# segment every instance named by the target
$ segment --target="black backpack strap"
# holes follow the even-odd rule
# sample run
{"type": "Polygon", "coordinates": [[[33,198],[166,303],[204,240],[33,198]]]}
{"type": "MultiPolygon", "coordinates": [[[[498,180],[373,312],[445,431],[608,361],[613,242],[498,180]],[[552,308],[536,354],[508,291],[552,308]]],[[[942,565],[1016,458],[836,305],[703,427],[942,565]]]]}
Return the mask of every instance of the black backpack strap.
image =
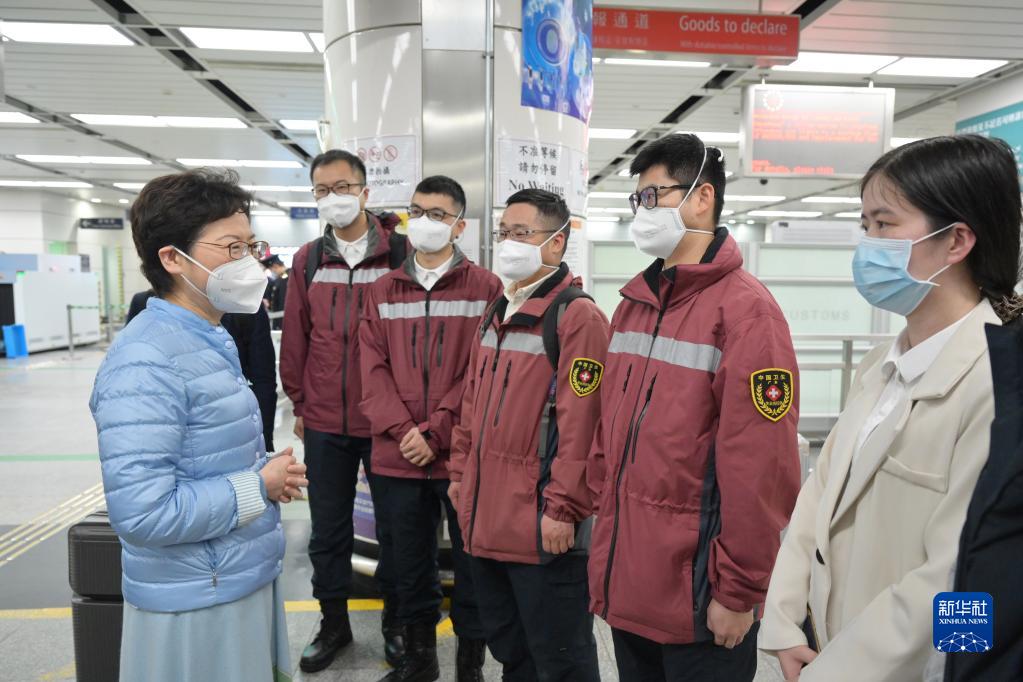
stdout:
{"type": "Polygon", "coordinates": [[[323,236],[313,241],[311,246],[307,254],[307,259],[305,263],[305,279],[307,291],[312,283],[316,272],[321,264],[323,249],[323,236]]]}
{"type": "Polygon", "coordinates": [[[593,301],[592,297],[580,288],[570,285],[560,292],[544,313],[543,320],[542,337],[544,349],[552,368],[556,371],[558,367],[560,356],[560,344],[558,336],[558,329],[562,316],[570,303],[579,298],[585,298],[593,301]]]}
{"type": "Polygon", "coordinates": [[[389,269],[394,270],[400,268],[406,260],[407,254],[407,242],[406,235],[393,231],[389,238],[389,269]]]}

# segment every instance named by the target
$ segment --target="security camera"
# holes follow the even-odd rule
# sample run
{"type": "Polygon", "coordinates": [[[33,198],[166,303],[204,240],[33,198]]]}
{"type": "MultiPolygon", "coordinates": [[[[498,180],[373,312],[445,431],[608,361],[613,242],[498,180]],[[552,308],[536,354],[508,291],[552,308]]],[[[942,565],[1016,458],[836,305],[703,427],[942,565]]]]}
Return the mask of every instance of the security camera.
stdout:
{"type": "Polygon", "coordinates": [[[768,183],[768,179],[766,178],[763,178],[759,179],[759,184],[762,186],[766,186],[768,183]]]}

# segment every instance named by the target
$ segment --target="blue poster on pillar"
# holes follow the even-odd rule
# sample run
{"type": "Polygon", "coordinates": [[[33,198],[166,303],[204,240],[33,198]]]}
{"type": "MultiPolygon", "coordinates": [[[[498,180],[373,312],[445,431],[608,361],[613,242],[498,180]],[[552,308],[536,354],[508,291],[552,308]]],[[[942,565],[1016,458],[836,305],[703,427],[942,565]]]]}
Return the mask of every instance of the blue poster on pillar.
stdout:
{"type": "Polygon", "coordinates": [[[593,83],[592,62],[592,0],[522,0],[522,78],[521,105],[558,112],[588,122],[592,106],[593,83]]]}

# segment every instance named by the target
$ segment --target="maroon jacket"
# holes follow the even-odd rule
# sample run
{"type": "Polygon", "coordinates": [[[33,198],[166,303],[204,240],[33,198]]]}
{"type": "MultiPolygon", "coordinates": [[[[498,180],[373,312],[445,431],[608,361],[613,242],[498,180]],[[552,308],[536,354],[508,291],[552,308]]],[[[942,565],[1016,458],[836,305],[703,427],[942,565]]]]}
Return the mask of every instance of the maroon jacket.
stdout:
{"type": "Polygon", "coordinates": [[[796,361],[787,324],[775,300],[759,281],[743,270],[738,245],[720,228],[701,264],[678,266],[663,272],[660,259],[626,285],[612,321],[600,427],[593,445],[588,474],[597,513],[589,565],[591,610],[613,626],[661,643],[688,643],[713,639],[705,623],[711,597],[732,611],[761,610],[780,541],[780,531],[787,525],[800,484],[796,429],[798,417],[796,361]]]}
{"type": "Polygon", "coordinates": [[[451,481],[461,481],[458,514],[466,551],[473,556],[535,565],[544,560],[539,532],[540,515],[567,522],[581,522],[591,517],[591,502],[586,483],[586,458],[599,417],[601,377],[608,343],[608,320],[592,300],[581,298],[568,305],[558,327],[560,360],[556,378],[542,343],[542,316],[560,291],[577,283],[565,265],[543,283],[512,317],[504,319],[507,299],[498,299],[496,314],[482,335],[476,334],[466,379],[461,419],[453,434],[449,469],[451,481]],[[548,417],[547,402],[552,386],[556,386],[553,420],[548,417]],[[547,457],[541,462],[541,440],[547,457]]]}
{"type": "Polygon", "coordinates": [[[295,253],[286,298],[280,364],[281,383],[293,403],[296,416],[304,419],[305,426],[316,431],[359,437],[370,437],[369,423],[359,408],[361,397],[358,330],[365,293],[370,284],[389,273],[389,239],[398,217],[388,214],[384,224],[373,214],[367,212],[370,222],[366,257],[352,270],[340,257],[331,257],[325,247],[322,251],[321,263],[310,287],[306,288],[305,267],[312,243],[307,243],[295,253]]]}
{"type": "Polygon", "coordinates": [[[486,308],[502,291],[501,281],[496,275],[470,262],[456,247],[451,269],[428,291],[417,281],[413,252],[402,267],[383,277],[370,287],[366,296],[360,335],[363,394],[361,408],[370,422],[373,436],[372,469],[374,474],[405,478],[447,478],[447,463],[452,431],[461,410],[462,384],[472,345],[479,332],[480,318],[486,308]],[[400,452],[399,443],[414,426],[421,431],[438,458],[422,469],[407,461],[400,452]]]}

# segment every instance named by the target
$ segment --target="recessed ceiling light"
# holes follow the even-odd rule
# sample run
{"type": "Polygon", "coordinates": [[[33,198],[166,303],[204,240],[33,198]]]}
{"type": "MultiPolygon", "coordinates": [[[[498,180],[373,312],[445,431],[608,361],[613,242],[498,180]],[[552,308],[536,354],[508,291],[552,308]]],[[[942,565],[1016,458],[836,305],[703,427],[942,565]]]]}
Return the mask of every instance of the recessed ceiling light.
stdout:
{"type": "Polygon", "coordinates": [[[317,206],[317,202],[313,201],[281,201],[277,202],[280,206],[287,207],[304,207],[309,208],[317,206]]]}
{"type": "Polygon", "coordinates": [[[153,165],[150,161],[141,157],[117,157],[95,156],[51,155],[27,154],[17,154],[17,158],[33,163],[54,164],[87,164],[110,165],[153,165]]]}
{"type": "Polygon", "coordinates": [[[0,123],[9,124],[19,123],[30,124],[37,124],[41,122],[34,118],[19,112],[0,112],[0,123]]]}
{"type": "Polygon", "coordinates": [[[298,119],[282,119],[278,122],[287,130],[304,131],[317,131],[320,123],[316,120],[298,119]]]}
{"type": "Polygon", "coordinates": [[[849,211],[847,212],[843,212],[835,213],[833,217],[840,218],[849,218],[858,219],[862,218],[862,213],[853,211],[849,211]]]}
{"type": "Polygon", "coordinates": [[[79,181],[49,181],[27,180],[0,180],[0,186],[11,187],[35,187],[58,188],[93,188],[91,184],[79,181]]]}
{"type": "Polygon", "coordinates": [[[97,198],[91,198],[90,201],[92,203],[101,203],[101,199],[97,198]]]}
{"type": "Polygon", "coordinates": [[[137,182],[114,182],[113,185],[118,188],[128,190],[141,190],[145,185],[145,183],[137,182]]]}
{"type": "Polygon", "coordinates": [[[756,221],[752,220],[747,220],[745,221],[747,225],[751,225],[755,224],[756,221]]]}
{"type": "Polygon", "coordinates": [[[627,139],[633,137],[637,133],[635,129],[596,128],[589,128],[589,135],[590,139],[627,139]]]}
{"type": "Polygon", "coordinates": [[[1002,60],[935,58],[906,57],[878,71],[877,75],[930,77],[947,78],[972,78],[1001,67],[1009,62],[1002,60]]]}
{"type": "Polygon", "coordinates": [[[97,114],[80,114],[70,114],[75,119],[90,125],[103,125],[133,127],[166,127],[189,128],[245,128],[246,124],[239,119],[228,117],[157,116],[143,115],[97,114]]]}
{"type": "Polygon", "coordinates": [[[895,61],[897,56],[844,53],[811,52],[799,52],[797,60],[787,65],[774,66],[771,70],[784,71],[838,73],[861,74],[871,74],[895,61]]]}
{"type": "Polygon", "coordinates": [[[311,32],[307,34],[316,49],[318,51],[322,53],[325,49],[325,35],[321,32],[311,32]]]}
{"type": "Polygon", "coordinates": [[[122,198],[118,200],[119,205],[120,204],[128,204],[131,202],[127,199],[122,198]]]}
{"type": "Polygon", "coordinates": [[[208,166],[215,167],[237,167],[260,168],[288,168],[301,169],[303,166],[296,161],[256,160],[216,159],[186,158],[177,158],[177,162],[187,166],[194,167],[208,166]]]}
{"type": "Polygon", "coordinates": [[[592,199],[627,199],[631,194],[627,192],[601,191],[589,192],[588,197],[592,199]]]}
{"type": "Polygon", "coordinates": [[[839,204],[853,204],[857,205],[861,204],[861,199],[858,197],[836,196],[809,196],[811,197],[806,197],[801,200],[804,203],[816,203],[839,204]]]}
{"type": "Polygon", "coordinates": [[[180,128],[210,128],[241,129],[247,127],[244,122],[237,118],[229,117],[208,117],[186,116],[157,116],[158,121],[163,123],[169,127],[180,128]]]}
{"type": "Polygon", "coordinates": [[[623,58],[604,58],[603,63],[607,65],[618,66],[668,67],[683,68],[705,68],[710,66],[711,62],[701,61],[688,61],[664,59],[645,59],[623,58]]]}
{"type": "Polygon", "coordinates": [[[778,195],[733,195],[725,194],[725,202],[748,202],[771,203],[778,202],[786,200],[787,197],[778,195]]]}
{"type": "Polygon", "coordinates": [[[109,25],[101,24],[33,22],[20,22],[4,21],[0,27],[0,33],[11,40],[20,42],[115,46],[131,46],[135,44],[124,35],[109,25]]]}
{"type": "Polygon", "coordinates": [[[815,211],[795,211],[773,210],[755,210],[747,212],[750,216],[767,217],[781,217],[804,218],[812,218],[821,216],[823,212],[815,211]]]}
{"type": "Polygon", "coordinates": [[[291,31],[215,28],[183,27],[179,29],[196,47],[203,49],[261,51],[310,53],[315,51],[303,32],[291,31]]]}

